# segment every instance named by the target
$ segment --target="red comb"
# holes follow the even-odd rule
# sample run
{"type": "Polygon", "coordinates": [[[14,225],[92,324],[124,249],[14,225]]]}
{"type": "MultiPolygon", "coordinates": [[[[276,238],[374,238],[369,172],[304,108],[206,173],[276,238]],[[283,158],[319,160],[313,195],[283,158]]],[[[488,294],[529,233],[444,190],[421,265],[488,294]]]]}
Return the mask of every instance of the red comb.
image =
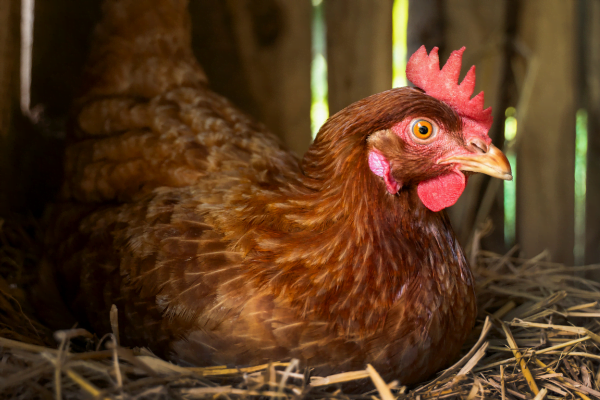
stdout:
{"type": "Polygon", "coordinates": [[[466,125],[476,128],[477,134],[484,135],[488,139],[487,134],[493,122],[491,106],[484,110],[484,92],[480,93],[471,99],[475,84],[475,66],[471,67],[462,82],[458,84],[462,61],[462,57],[465,47],[453,52],[444,66],[440,71],[439,64],[438,48],[434,47],[428,56],[425,46],[421,46],[409,59],[406,69],[406,77],[416,86],[422,89],[429,95],[444,102],[454,109],[463,119],[469,120],[466,125]]]}

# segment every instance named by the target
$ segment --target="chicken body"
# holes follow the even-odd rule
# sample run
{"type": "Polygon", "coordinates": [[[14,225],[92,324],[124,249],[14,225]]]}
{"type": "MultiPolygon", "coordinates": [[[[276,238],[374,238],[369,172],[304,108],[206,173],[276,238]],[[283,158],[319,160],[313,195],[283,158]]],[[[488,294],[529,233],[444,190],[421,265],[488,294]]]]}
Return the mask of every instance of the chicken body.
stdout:
{"type": "Polygon", "coordinates": [[[113,303],[118,307],[120,335],[125,345],[147,346],[171,360],[198,365],[246,365],[297,358],[321,375],[373,365],[387,378],[410,384],[424,379],[453,360],[475,322],[476,308],[471,273],[445,213],[428,210],[418,192],[418,183],[458,170],[455,165],[435,162],[451,145],[478,152],[465,137],[461,117],[448,105],[414,88],[392,89],[357,102],[330,118],[301,162],[283,148],[276,138],[208,88],[205,77],[191,54],[185,0],[107,0],[104,19],[98,29],[88,71],[89,86],[77,105],[77,119],[67,157],[63,203],[55,205],[47,264],[52,266],[61,297],[77,319],[100,334],[110,331],[109,311],[113,303]],[[407,124],[418,117],[434,123],[442,147],[424,146],[407,138],[407,124]],[[370,164],[374,153],[389,167],[384,174],[370,164]]]}

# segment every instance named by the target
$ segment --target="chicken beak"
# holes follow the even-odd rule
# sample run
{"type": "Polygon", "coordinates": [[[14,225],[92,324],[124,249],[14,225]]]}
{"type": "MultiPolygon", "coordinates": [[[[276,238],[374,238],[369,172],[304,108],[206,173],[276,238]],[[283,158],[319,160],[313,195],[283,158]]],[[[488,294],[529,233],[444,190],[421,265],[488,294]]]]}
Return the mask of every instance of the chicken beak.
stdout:
{"type": "Polygon", "coordinates": [[[461,171],[467,171],[483,173],[504,180],[513,180],[511,167],[506,157],[503,152],[499,150],[496,146],[490,145],[487,152],[464,155],[456,155],[443,159],[438,162],[440,164],[455,163],[459,165],[461,171]]]}

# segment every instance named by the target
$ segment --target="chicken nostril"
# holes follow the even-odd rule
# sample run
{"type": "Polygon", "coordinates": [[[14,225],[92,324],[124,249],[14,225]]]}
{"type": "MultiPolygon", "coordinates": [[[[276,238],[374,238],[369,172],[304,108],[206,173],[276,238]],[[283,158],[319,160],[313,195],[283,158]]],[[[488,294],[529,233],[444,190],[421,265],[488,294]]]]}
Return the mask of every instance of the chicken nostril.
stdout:
{"type": "Polygon", "coordinates": [[[483,153],[487,153],[489,151],[489,147],[483,140],[479,139],[471,139],[473,140],[469,141],[469,146],[474,148],[475,151],[483,153]]]}

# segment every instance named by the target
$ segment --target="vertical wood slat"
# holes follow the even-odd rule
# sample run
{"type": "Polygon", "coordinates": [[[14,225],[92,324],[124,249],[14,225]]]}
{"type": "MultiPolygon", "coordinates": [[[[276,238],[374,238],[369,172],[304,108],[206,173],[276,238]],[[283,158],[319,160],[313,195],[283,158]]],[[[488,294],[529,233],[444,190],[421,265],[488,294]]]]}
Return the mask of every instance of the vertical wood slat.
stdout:
{"type": "Polygon", "coordinates": [[[230,100],[238,107],[256,119],[263,122],[260,107],[250,87],[244,68],[237,41],[237,34],[234,25],[235,21],[227,2],[218,0],[194,0],[189,3],[189,9],[191,18],[192,40],[193,51],[208,78],[211,89],[230,100]]]}
{"type": "Polygon", "coordinates": [[[525,257],[532,257],[544,250],[548,250],[553,260],[569,264],[573,264],[574,230],[574,169],[575,135],[575,42],[576,2],[561,0],[532,0],[524,3],[519,26],[521,39],[531,51],[523,92],[530,84],[531,92],[517,108],[518,127],[517,182],[517,240],[521,245],[525,257]]]}
{"type": "MultiPolygon", "coordinates": [[[[586,239],[585,262],[589,264],[594,263],[600,263],[600,2],[595,0],[586,1],[587,29],[585,36],[585,51],[587,55],[586,76],[588,115],[588,145],[586,199],[586,239]]],[[[596,272],[595,278],[600,278],[600,274],[596,272]]]]}
{"type": "Polygon", "coordinates": [[[353,102],[368,96],[392,88],[392,0],[355,0],[351,1],[343,0],[325,0],[327,46],[328,76],[328,95],[330,116],[353,102]]]}
{"type": "MultiPolygon", "coordinates": [[[[61,183],[63,143],[66,122],[72,99],[80,84],[79,77],[89,49],[90,36],[96,22],[100,16],[100,0],[88,0],[84,2],[75,2],[67,0],[45,0],[36,2],[35,8],[31,87],[31,105],[34,109],[36,123],[16,112],[13,123],[18,132],[14,137],[11,149],[12,183],[8,192],[11,211],[20,212],[29,212],[40,216],[46,203],[51,201],[56,194],[61,183]]],[[[15,21],[18,25],[20,19],[16,17],[15,21]]]]}
{"type": "MultiPolygon", "coordinates": [[[[502,68],[506,54],[503,46],[506,33],[506,25],[507,1],[487,0],[447,0],[443,9],[445,32],[444,39],[445,49],[441,53],[440,65],[444,63],[451,52],[464,46],[466,50],[463,56],[461,79],[472,65],[476,65],[477,78],[474,94],[485,91],[485,107],[491,106],[495,117],[494,125],[488,134],[499,148],[503,146],[504,86],[502,68]]],[[[494,230],[491,236],[487,238],[486,249],[504,252],[502,182],[480,174],[471,177],[465,191],[454,206],[448,210],[454,228],[457,232],[463,245],[468,245],[476,229],[482,224],[484,219],[490,216],[494,224],[494,230]]]]}
{"type": "Polygon", "coordinates": [[[18,94],[20,42],[19,26],[20,6],[20,0],[0,1],[0,136],[4,138],[8,136],[9,128],[11,124],[11,116],[13,108],[19,98],[18,94]]]}
{"type": "Polygon", "coordinates": [[[311,94],[310,87],[311,45],[311,17],[312,5],[310,0],[289,1],[281,0],[234,0],[223,2],[211,0],[196,0],[190,3],[193,32],[193,44],[195,53],[206,72],[213,89],[231,100],[242,109],[264,124],[282,139],[285,144],[299,156],[303,155],[311,142],[310,119],[311,94]]]}
{"type": "Polygon", "coordinates": [[[440,49],[440,53],[445,54],[446,46],[445,36],[446,28],[446,0],[409,0],[409,14],[407,30],[407,53],[409,56],[419,49],[424,44],[429,52],[435,45],[440,49]]]}
{"type": "Polygon", "coordinates": [[[291,2],[286,0],[265,0],[257,2],[252,0],[229,0],[227,3],[232,11],[241,58],[252,95],[258,102],[262,121],[271,129],[281,137],[286,145],[301,157],[311,144],[310,112],[311,99],[310,84],[311,50],[311,27],[312,5],[311,0],[300,0],[291,2]]]}
{"type": "Polygon", "coordinates": [[[13,114],[19,111],[19,76],[20,36],[19,29],[21,0],[5,0],[0,2],[0,216],[8,211],[9,203],[8,194],[12,181],[11,160],[14,137],[14,121],[13,114]]]}
{"type": "Polygon", "coordinates": [[[82,70],[88,54],[94,27],[101,17],[101,6],[102,0],[87,0],[83,2],[63,0],[36,1],[35,8],[33,53],[32,66],[32,83],[31,104],[33,108],[39,104],[43,105],[46,117],[58,123],[64,120],[70,109],[73,98],[79,89],[81,84],[80,79],[82,70]]]}

